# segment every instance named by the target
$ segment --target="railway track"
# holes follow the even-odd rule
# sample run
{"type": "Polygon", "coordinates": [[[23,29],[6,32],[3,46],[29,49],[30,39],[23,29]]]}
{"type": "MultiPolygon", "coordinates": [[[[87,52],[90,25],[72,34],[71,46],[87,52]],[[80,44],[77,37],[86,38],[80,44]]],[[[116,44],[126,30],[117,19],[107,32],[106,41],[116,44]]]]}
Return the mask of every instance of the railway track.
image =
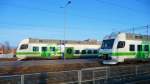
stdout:
{"type": "MultiPolygon", "coordinates": [[[[101,60],[97,59],[74,59],[62,60],[58,59],[60,60],[31,60],[19,61],[15,60],[7,61],[1,61],[0,64],[0,75],[3,75],[18,74],[35,73],[40,72],[51,72],[62,71],[75,70],[79,70],[83,68],[96,67],[103,67],[108,66],[112,67],[112,71],[113,69],[113,67],[126,66],[139,65],[150,64],[150,62],[128,62],[122,63],[115,65],[105,65],[101,64],[101,60]]],[[[125,68],[120,68],[116,71],[122,70],[125,68]]],[[[122,74],[124,73],[119,73],[122,74]]],[[[126,72],[125,70],[124,72],[126,72]]],[[[115,72],[117,73],[119,72],[115,72]]]]}

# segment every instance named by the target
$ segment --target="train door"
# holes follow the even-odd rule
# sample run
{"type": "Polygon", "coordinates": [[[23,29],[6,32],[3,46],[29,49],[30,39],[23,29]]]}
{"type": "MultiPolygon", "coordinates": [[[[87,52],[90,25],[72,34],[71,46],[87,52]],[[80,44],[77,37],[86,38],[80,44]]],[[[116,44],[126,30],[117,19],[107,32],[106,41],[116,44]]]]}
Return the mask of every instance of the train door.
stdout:
{"type": "Polygon", "coordinates": [[[143,53],[144,51],[143,55],[144,59],[148,59],[149,55],[149,45],[144,45],[143,48],[144,49],[143,53]]]}
{"type": "Polygon", "coordinates": [[[49,57],[51,55],[49,55],[47,47],[42,47],[42,49],[41,56],[44,57],[49,57]]]}
{"type": "Polygon", "coordinates": [[[139,59],[143,59],[142,52],[143,54],[142,49],[142,45],[137,45],[137,58],[139,59]]]}
{"type": "Polygon", "coordinates": [[[65,55],[64,53],[65,57],[66,58],[73,58],[74,52],[74,48],[72,47],[65,47],[65,55]]]}
{"type": "Polygon", "coordinates": [[[143,60],[144,60],[148,59],[150,51],[149,53],[149,45],[138,45],[137,48],[137,58],[143,60]]]}

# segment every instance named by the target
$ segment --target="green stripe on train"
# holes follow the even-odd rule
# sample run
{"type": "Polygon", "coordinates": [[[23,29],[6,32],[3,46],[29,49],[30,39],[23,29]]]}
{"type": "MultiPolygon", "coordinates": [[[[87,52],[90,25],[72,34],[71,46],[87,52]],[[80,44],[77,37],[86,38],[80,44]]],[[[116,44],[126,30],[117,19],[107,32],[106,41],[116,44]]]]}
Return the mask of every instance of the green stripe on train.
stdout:
{"type": "Polygon", "coordinates": [[[111,54],[113,55],[111,56],[132,56],[138,54],[135,52],[116,52],[111,54]]]}
{"type": "Polygon", "coordinates": [[[35,54],[38,55],[36,54],[40,54],[40,52],[17,52],[16,55],[24,55],[35,54]]]}
{"type": "MultiPolygon", "coordinates": [[[[136,55],[134,56],[139,55],[139,53],[141,54],[145,54],[148,55],[148,52],[114,52],[113,51],[112,56],[131,56],[136,55]]],[[[104,52],[103,52],[100,54],[109,54],[104,52]]]]}
{"type": "MultiPolygon", "coordinates": [[[[43,54],[39,52],[17,52],[16,55],[31,55],[36,56],[34,55],[40,56],[43,54]]],[[[61,52],[57,52],[59,53],[51,53],[50,56],[56,56],[54,55],[58,56],[61,56],[61,52]]],[[[46,55],[46,57],[50,57],[48,56],[46,55]]],[[[47,53],[46,52],[46,54],[47,54],[47,53]]]]}

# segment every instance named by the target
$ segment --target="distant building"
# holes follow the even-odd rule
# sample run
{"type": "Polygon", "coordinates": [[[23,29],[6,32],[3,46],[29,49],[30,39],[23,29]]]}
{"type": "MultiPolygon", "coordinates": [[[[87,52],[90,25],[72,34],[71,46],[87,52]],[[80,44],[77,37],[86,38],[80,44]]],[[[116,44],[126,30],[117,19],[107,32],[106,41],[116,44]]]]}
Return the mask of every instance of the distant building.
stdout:
{"type": "Polygon", "coordinates": [[[15,54],[16,53],[16,49],[12,49],[8,50],[1,48],[0,49],[0,54],[15,54]]]}
{"type": "Polygon", "coordinates": [[[14,54],[15,56],[16,50],[15,48],[8,48],[8,46],[4,46],[6,45],[0,43],[0,54],[14,54]]]}
{"type": "Polygon", "coordinates": [[[4,54],[4,49],[0,48],[0,54],[4,54]]]}
{"type": "Polygon", "coordinates": [[[12,48],[14,49],[11,49],[11,53],[14,55],[16,55],[16,48],[12,48]]]}
{"type": "Polygon", "coordinates": [[[0,54],[3,54],[4,52],[4,48],[3,44],[0,43],[0,54]]]}

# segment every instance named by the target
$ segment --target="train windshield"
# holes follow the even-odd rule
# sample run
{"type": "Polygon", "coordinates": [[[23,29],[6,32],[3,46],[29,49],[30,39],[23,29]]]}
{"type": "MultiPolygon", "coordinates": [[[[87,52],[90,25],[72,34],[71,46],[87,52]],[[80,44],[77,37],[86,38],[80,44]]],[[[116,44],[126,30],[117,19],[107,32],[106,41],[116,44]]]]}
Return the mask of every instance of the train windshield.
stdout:
{"type": "Polygon", "coordinates": [[[103,40],[102,44],[101,49],[112,49],[114,43],[114,39],[110,39],[108,40],[103,40]]]}

